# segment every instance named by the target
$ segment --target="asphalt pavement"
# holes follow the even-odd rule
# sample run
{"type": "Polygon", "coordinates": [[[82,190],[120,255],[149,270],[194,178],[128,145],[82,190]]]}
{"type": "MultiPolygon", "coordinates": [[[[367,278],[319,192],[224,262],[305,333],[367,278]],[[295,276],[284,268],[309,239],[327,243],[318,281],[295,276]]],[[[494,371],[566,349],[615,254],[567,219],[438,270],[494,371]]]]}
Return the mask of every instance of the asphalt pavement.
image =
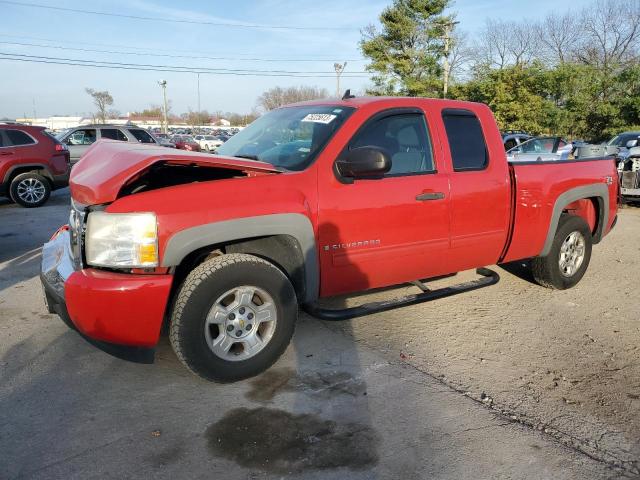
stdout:
{"type": "MultiPolygon", "coordinates": [[[[571,479],[616,478],[623,474],[542,432],[524,425],[453,388],[429,372],[404,360],[398,351],[382,350],[345,324],[339,329],[302,314],[291,347],[274,367],[258,378],[227,385],[209,383],[190,374],[178,361],[164,337],[153,354],[120,358],[95,347],[45,309],[38,278],[40,245],[68,218],[69,190],[56,191],[47,205],[38,209],[23,209],[0,199],[0,461],[0,479],[179,478],[261,479],[265,478],[336,479],[571,479]]],[[[403,309],[386,314],[395,321],[403,317],[403,309]]]]}

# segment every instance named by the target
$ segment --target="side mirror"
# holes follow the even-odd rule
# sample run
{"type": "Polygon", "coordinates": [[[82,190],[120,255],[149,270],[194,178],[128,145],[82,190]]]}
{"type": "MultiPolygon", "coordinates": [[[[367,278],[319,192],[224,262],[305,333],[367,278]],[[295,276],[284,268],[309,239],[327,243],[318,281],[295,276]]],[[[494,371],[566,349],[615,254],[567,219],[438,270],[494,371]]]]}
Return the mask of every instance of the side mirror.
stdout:
{"type": "Polygon", "coordinates": [[[337,160],[335,164],[336,169],[340,176],[347,179],[370,178],[379,178],[391,170],[392,162],[390,156],[385,150],[375,147],[365,146],[351,150],[346,154],[345,158],[337,160]]]}
{"type": "Polygon", "coordinates": [[[630,149],[631,148],[636,147],[638,144],[638,140],[636,139],[634,140],[629,140],[626,144],[626,148],[630,149]]]}

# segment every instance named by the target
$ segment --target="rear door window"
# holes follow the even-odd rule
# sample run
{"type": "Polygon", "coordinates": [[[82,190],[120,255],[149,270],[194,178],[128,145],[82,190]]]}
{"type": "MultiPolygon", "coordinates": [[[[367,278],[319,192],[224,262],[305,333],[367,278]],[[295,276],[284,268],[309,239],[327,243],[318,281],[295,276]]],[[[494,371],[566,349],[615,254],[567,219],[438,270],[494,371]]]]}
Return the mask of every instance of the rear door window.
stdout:
{"type": "Polygon", "coordinates": [[[23,131],[11,129],[7,129],[9,130],[5,130],[5,133],[8,138],[9,145],[16,146],[30,145],[36,143],[34,139],[23,131]]]}
{"type": "Polygon", "coordinates": [[[156,143],[156,142],[150,134],[144,130],[140,129],[129,129],[130,133],[141,143],[149,143],[153,144],[156,143]]]}
{"type": "Polygon", "coordinates": [[[488,154],[486,145],[480,122],[473,112],[466,110],[444,110],[442,115],[451,154],[453,165],[455,171],[465,171],[482,170],[486,168],[488,163],[488,154]]]}
{"type": "Polygon", "coordinates": [[[101,129],[101,138],[103,138],[121,141],[128,141],[128,138],[121,130],[117,129],[101,129]]]}

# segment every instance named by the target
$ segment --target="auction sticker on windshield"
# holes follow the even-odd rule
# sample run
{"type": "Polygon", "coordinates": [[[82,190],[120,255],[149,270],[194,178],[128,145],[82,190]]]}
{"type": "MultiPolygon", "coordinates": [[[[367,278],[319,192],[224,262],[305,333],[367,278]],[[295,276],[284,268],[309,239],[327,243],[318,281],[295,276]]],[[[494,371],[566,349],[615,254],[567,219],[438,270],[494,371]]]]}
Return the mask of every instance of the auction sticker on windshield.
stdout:
{"type": "Polygon", "coordinates": [[[336,115],[328,114],[312,113],[307,115],[300,121],[305,122],[312,122],[317,123],[328,124],[332,122],[337,116],[336,115]]]}

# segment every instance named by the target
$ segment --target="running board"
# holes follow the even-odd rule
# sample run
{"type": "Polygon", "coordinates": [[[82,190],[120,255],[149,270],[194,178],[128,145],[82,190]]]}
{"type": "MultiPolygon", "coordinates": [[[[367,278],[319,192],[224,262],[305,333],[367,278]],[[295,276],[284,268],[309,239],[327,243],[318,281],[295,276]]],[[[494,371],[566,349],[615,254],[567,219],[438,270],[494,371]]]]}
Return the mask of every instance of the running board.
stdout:
{"type": "Polygon", "coordinates": [[[475,272],[483,277],[479,279],[435,290],[430,290],[419,281],[410,282],[422,290],[422,293],[410,295],[392,300],[368,303],[363,305],[344,309],[328,309],[320,307],[317,303],[303,305],[303,309],[311,315],[320,319],[330,321],[340,321],[347,320],[362,316],[386,311],[401,307],[427,302],[475,290],[496,284],[500,278],[496,272],[486,268],[479,268],[475,272]]]}

